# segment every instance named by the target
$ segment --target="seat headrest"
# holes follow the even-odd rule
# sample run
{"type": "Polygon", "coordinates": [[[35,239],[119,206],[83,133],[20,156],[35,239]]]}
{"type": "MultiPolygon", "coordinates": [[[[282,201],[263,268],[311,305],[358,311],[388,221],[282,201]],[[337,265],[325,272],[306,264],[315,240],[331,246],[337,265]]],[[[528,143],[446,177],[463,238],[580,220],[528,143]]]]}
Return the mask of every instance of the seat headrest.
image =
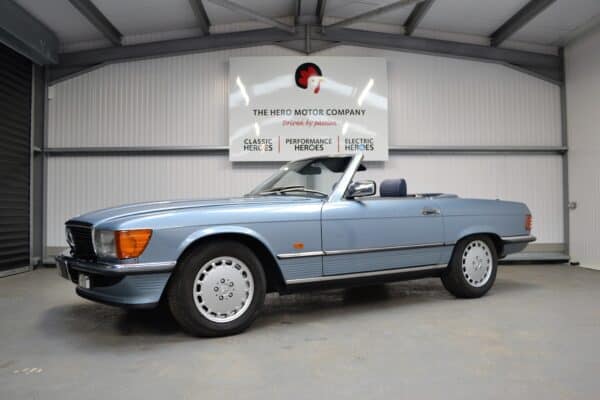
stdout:
{"type": "Polygon", "coordinates": [[[405,179],[387,179],[383,180],[380,186],[380,197],[407,197],[407,185],[405,179]]]}

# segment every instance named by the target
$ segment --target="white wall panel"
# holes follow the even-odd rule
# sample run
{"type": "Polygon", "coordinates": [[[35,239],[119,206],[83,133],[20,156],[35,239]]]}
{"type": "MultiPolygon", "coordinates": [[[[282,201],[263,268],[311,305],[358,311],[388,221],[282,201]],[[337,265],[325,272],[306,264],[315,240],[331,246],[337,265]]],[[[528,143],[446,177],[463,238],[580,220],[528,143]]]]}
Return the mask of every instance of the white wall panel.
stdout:
{"type": "Polygon", "coordinates": [[[294,55],[292,51],[275,46],[265,46],[257,48],[229,50],[204,54],[188,55],[109,65],[76,78],[55,85],[49,105],[48,145],[58,147],[99,146],[223,145],[228,143],[227,133],[228,68],[227,61],[230,57],[249,54],[264,55],[294,55]]]}
{"type": "Polygon", "coordinates": [[[434,56],[351,47],[324,50],[323,55],[368,56],[385,57],[388,61],[390,104],[390,144],[401,145],[497,145],[501,146],[540,145],[557,146],[561,144],[560,91],[558,86],[497,64],[434,56]]]}
{"type": "MultiPolygon", "coordinates": [[[[259,56],[292,55],[298,54],[276,46],[258,47],[172,57],[109,65],[78,77],[55,85],[49,107],[49,146],[61,147],[98,146],[224,145],[228,143],[227,132],[227,62],[231,56],[259,56]]],[[[343,46],[322,51],[319,55],[385,57],[388,61],[390,104],[390,145],[542,145],[547,146],[560,145],[560,94],[557,86],[501,65],[443,57],[343,46]]]]}
{"type": "MultiPolygon", "coordinates": [[[[63,223],[69,218],[87,211],[130,202],[171,199],[234,196],[244,194],[274,171],[278,164],[231,164],[226,155],[213,155],[197,156],[136,156],[50,157],[48,165],[48,246],[65,246],[63,223]]],[[[562,181],[560,156],[480,155],[400,155],[391,155],[388,163],[371,163],[362,176],[380,181],[385,178],[406,177],[410,192],[431,192],[440,191],[458,194],[463,197],[499,198],[527,202],[534,216],[534,233],[541,242],[562,243],[562,204],[560,196],[562,181]]]]}

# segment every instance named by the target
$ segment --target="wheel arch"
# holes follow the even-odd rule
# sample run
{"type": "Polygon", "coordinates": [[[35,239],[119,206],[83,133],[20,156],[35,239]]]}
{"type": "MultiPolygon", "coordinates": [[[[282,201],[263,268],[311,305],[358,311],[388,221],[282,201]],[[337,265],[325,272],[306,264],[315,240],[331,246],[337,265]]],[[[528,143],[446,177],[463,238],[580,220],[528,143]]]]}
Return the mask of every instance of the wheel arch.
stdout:
{"type": "Polygon", "coordinates": [[[474,236],[485,236],[489,237],[492,241],[494,245],[498,259],[502,258],[504,255],[504,244],[500,236],[496,233],[492,231],[488,230],[481,231],[475,231],[464,234],[457,239],[454,245],[451,257],[451,260],[455,253],[458,243],[467,239],[474,236]]]}
{"type": "Polygon", "coordinates": [[[285,282],[279,265],[274,254],[264,239],[257,233],[249,229],[241,227],[223,227],[218,230],[202,231],[193,234],[179,247],[179,255],[177,258],[177,268],[181,259],[191,252],[207,244],[215,241],[230,240],[242,243],[255,253],[261,262],[267,279],[267,292],[281,291],[285,285],[285,282]]]}

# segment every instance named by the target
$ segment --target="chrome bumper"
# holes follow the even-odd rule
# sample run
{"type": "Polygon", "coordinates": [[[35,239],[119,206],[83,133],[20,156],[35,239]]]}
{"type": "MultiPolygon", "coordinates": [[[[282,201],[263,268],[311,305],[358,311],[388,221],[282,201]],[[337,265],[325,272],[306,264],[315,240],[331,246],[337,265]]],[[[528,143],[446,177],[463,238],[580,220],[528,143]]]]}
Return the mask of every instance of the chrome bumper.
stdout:
{"type": "Polygon", "coordinates": [[[501,240],[506,244],[528,243],[536,240],[536,237],[532,235],[521,235],[519,236],[511,236],[501,237],[501,240]]]}
{"type": "Polygon", "coordinates": [[[175,267],[176,263],[175,261],[160,262],[123,264],[85,261],[77,259],[63,253],[55,258],[59,275],[67,279],[71,280],[71,276],[70,269],[72,269],[83,272],[102,275],[117,276],[152,273],[169,272],[175,267]]]}

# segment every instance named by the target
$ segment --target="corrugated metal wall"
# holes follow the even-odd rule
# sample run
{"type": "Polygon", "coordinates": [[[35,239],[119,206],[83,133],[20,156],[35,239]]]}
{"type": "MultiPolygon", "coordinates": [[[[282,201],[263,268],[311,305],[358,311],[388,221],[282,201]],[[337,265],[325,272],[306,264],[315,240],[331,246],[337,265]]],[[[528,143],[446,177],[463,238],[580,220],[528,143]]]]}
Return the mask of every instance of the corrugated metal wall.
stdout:
{"type": "MultiPolygon", "coordinates": [[[[297,55],[291,51],[273,45],[110,65],[57,85],[51,91],[48,146],[55,147],[118,146],[190,146],[227,144],[227,60],[233,56],[297,55]]],[[[390,104],[390,145],[448,145],[557,146],[561,144],[560,93],[555,85],[495,64],[416,54],[340,46],[323,52],[318,55],[385,57],[388,61],[390,104]]],[[[70,216],[92,209],[125,202],[169,198],[234,195],[242,193],[274,169],[275,164],[230,164],[225,153],[208,155],[118,156],[50,156],[48,168],[48,246],[64,245],[62,222],[70,216]]],[[[387,176],[407,176],[412,191],[448,191],[462,195],[522,200],[529,204],[535,216],[537,234],[541,242],[563,242],[561,157],[553,155],[412,155],[392,154],[388,163],[375,163],[370,174],[379,180],[387,176]]]]}
{"type": "MultiPolygon", "coordinates": [[[[256,47],[109,65],[86,75],[55,85],[49,107],[49,147],[92,146],[226,145],[228,141],[227,116],[228,88],[228,61],[231,56],[259,56],[298,55],[294,52],[275,46],[256,47]]],[[[390,104],[390,144],[404,145],[560,145],[561,135],[559,90],[557,86],[500,65],[425,55],[340,46],[323,52],[318,55],[385,57],[388,61],[390,104]]]]}

